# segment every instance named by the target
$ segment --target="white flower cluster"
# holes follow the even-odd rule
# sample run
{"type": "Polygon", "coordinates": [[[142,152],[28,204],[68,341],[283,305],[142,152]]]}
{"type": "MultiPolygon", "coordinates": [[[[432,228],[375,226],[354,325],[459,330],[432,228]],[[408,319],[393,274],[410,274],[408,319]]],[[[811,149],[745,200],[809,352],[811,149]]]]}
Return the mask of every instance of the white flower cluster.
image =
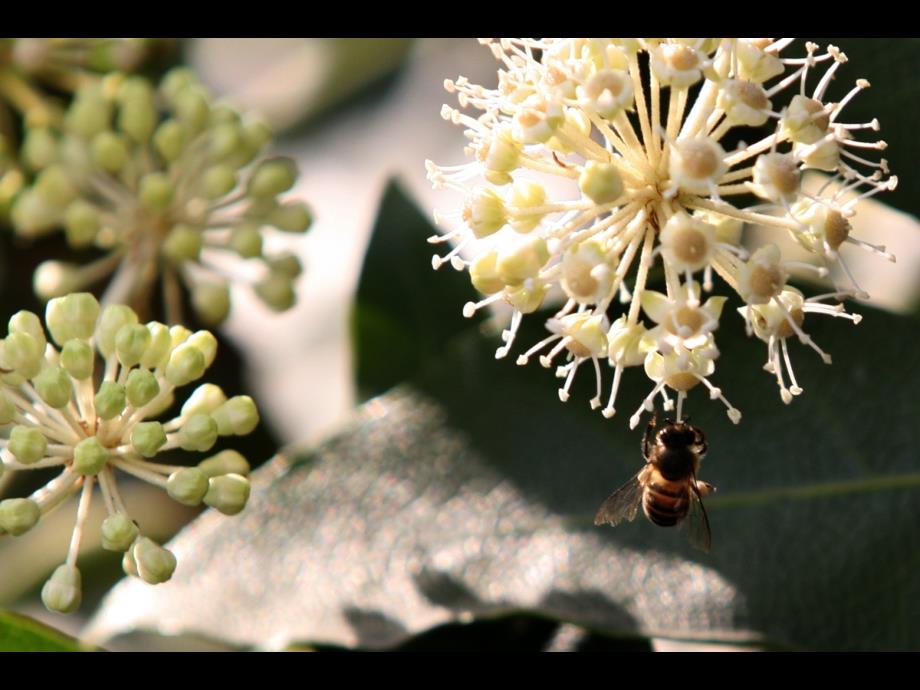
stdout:
{"type": "Polygon", "coordinates": [[[795,264],[823,277],[835,261],[850,275],[840,249],[855,244],[893,260],[886,250],[850,237],[850,221],[860,200],[897,185],[884,160],[866,158],[886,143],[859,138],[880,128],[878,122],[843,124],[842,110],[868,83],[861,79],[838,103],[826,100],[828,86],[847,56],[835,47],[806,43],[803,57],[784,56],[793,39],[482,39],[501,63],[497,89],[488,89],[461,78],[444,85],[457,96],[462,111],[445,105],[441,116],[465,129],[471,163],[449,167],[426,162],[431,183],[464,194],[462,210],[438,218],[456,223],[453,231],[430,238],[430,243],[457,242],[451,252],[433,259],[435,269],[446,262],[468,274],[485,299],[464,306],[465,316],[501,299],[515,310],[496,357],[510,353],[523,315],[538,310],[553,289],[560,289],[567,301],[546,324],[551,334],[516,358],[519,365],[548,348],[539,361],[548,368],[563,351],[567,361],[556,369],[564,402],[580,365],[592,361],[598,386],[591,407],[602,406],[601,360],[608,360],[614,379],[603,414],[612,417],[623,369],[642,365],[654,387],[629,420],[633,428],[660,393],[667,411],[676,403],[678,420],[688,391],[702,383],[737,424],[741,415],[711,381],[719,353],[715,338],[726,296],[704,296],[714,289],[713,271],[740,297],[746,329],[768,344],[767,370],[775,374],[784,403],[802,392],[792,371],[786,340],[794,336],[830,363],[830,358],[804,331],[806,314],[823,314],[858,321],[838,300],[866,294],[851,279],[828,294],[806,298],[786,281],[792,264],[773,243],[748,251],[741,244],[744,223],[761,225],[791,236],[814,256],[813,263],[795,264]],[[813,195],[801,189],[802,173],[809,168],[832,173],[832,182],[813,195]],[[648,274],[660,259],[667,293],[647,289],[648,274]],[[756,141],[727,150],[722,142],[735,129],[756,141]],[[471,262],[463,259],[460,252],[489,236],[471,262]],[[550,198],[561,179],[572,192],[550,198]],[[619,314],[614,299],[626,305],[619,314]]]}

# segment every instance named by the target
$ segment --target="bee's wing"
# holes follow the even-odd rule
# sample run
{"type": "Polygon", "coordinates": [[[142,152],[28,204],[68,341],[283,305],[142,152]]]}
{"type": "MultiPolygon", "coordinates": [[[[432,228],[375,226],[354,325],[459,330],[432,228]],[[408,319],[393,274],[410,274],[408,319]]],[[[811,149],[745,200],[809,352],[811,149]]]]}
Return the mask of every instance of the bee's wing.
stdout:
{"type": "Polygon", "coordinates": [[[609,524],[615,526],[624,519],[631,521],[635,518],[643,493],[643,488],[639,478],[645,470],[644,469],[611,494],[599,508],[594,521],[595,525],[609,524]]]}
{"type": "MultiPolygon", "coordinates": [[[[685,524],[690,542],[693,546],[708,553],[711,548],[711,528],[701,495],[694,478],[690,484],[689,500],[690,504],[685,524]]],[[[715,488],[707,484],[711,491],[715,488]]]]}

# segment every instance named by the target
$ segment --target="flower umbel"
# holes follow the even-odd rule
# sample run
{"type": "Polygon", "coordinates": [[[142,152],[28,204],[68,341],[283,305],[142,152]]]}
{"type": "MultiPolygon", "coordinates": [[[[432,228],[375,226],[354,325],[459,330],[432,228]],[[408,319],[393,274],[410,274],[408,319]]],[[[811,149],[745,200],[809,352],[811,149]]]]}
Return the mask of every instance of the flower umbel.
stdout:
{"type": "Polygon", "coordinates": [[[6,432],[0,442],[0,485],[20,470],[60,467],[61,473],[27,498],[11,498],[0,501],[0,534],[21,535],[74,493],[80,495],[67,561],[55,571],[41,593],[47,608],[69,614],[79,606],[81,589],[77,557],[94,487],[98,484],[109,515],[101,525],[103,547],[124,553],[124,570],[153,584],[168,581],[176,564],[173,554],[142,535],[123,502],[116,483],[116,469],[163,488],[174,500],[187,505],[207,504],[230,516],[242,510],[249,496],[248,463],[237,451],[225,450],[200,462],[196,468],[151,462],[159,453],[173,449],[208,452],[221,436],[247,435],[258,425],[259,415],[249,396],[226,397],[218,385],[202,384],[192,393],[177,416],[166,421],[155,421],[174,402],[176,389],[200,379],[216,355],[217,341],[211,333],[155,323],[140,324],[136,313],[124,305],[111,305],[101,310],[92,294],[76,293],[49,301],[45,321],[50,341],[37,314],[21,310],[10,319],[8,335],[0,342],[0,423],[6,432]],[[103,364],[97,371],[97,353],[103,364]]]}
{"type": "Polygon", "coordinates": [[[449,232],[429,238],[434,244],[455,240],[454,250],[432,259],[435,269],[448,262],[458,270],[467,269],[483,300],[463,306],[466,315],[502,299],[515,310],[496,357],[510,353],[524,314],[537,310],[554,290],[563,293],[566,302],[546,324],[552,334],[517,358],[519,365],[554,342],[540,361],[546,367],[564,352],[569,362],[556,370],[566,380],[559,397],[566,401],[575,371],[591,358],[598,388],[591,407],[601,407],[601,358],[615,371],[603,415],[612,417],[623,370],[642,364],[654,387],[629,420],[634,428],[659,394],[680,419],[687,393],[702,383],[737,424],[741,416],[712,381],[719,352],[714,341],[726,297],[703,295],[714,290],[714,273],[740,297],[747,331],[768,343],[768,370],[775,373],[784,403],[803,391],[794,378],[786,340],[793,336],[830,362],[830,357],[805,333],[805,314],[823,314],[858,321],[838,300],[866,294],[853,280],[841,251],[844,245],[859,246],[893,261],[888,251],[849,236],[858,201],[896,186],[885,161],[866,158],[886,144],[859,138],[880,128],[878,122],[843,124],[845,105],[869,84],[861,79],[838,103],[826,100],[828,85],[847,58],[837,47],[806,43],[803,56],[783,56],[794,39],[721,39],[482,39],[501,64],[498,89],[487,89],[462,78],[444,83],[463,110],[443,106],[442,117],[464,128],[472,163],[450,167],[426,163],[432,184],[462,193],[467,198],[460,213],[435,216],[453,224],[449,232]],[[777,245],[769,244],[749,253],[741,244],[744,223],[761,225],[793,238],[814,255],[811,263],[785,261],[777,245]],[[806,299],[786,282],[792,266],[826,277],[832,264],[839,263],[850,280],[830,293],[806,299]],[[801,176],[807,168],[833,173],[832,181],[814,195],[801,190],[801,176]],[[648,290],[649,271],[661,263],[667,293],[648,290]],[[739,130],[755,142],[726,149],[726,135],[739,130]],[[469,262],[460,253],[485,237],[487,246],[469,262]],[[655,325],[645,327],[642,311],[655,325]]]}
{"type": "Polygon", "coordinates": [[[196,314],[207,324],[219,324],[230,309],[229,282],[250,282],[257,295],[271,308],[283,311],[294,304],[293,283],[302,266],[293,254],[269,255],[262,245],[269,228],[290,233],[303,233],[311,223],[311,215],[304,203],[279,199],[294,185],[298,173],[292,160],[281,157],[256,160],[268,143],[271,135],[261,121],[243,118],[229,106],[214,102],[187,69],[176,69],[167,74],[156,89],[146,78],[115,73],[79,89],[60,126],[29,126],[22,147],[22,162],[35,176],[34,182],[20,194],[10,213],[17,233],[31,237],[62,228],[71,247],[96,247],[106,254],[83,267],[49,260],[37,269],[34,282],[36,293],[45,299],[81,289],[109,277],[102,303],[132,304],[141,312],[148,307],[155,284],[161,280],[168,322],[181,322],[180,281],[188,288],[196,314]],[[239,262],[223,262],[221,255],[261,262],[259,275],[252,280],[240,270],[239,262]]]}

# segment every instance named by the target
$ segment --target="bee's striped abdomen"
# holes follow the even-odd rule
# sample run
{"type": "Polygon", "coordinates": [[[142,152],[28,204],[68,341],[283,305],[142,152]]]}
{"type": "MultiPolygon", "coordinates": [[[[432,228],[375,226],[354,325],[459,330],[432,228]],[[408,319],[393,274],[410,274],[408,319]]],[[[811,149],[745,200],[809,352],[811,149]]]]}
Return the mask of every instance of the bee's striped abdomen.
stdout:
{"type": "Polygon", "coordinates": [[[665,527],[677,525],[687,514],[689,509],[689,492],[685,482],[670,482],[659,475],[648,483],[643,499],[643,510],[650,521],[657,525],[665,527]]]}

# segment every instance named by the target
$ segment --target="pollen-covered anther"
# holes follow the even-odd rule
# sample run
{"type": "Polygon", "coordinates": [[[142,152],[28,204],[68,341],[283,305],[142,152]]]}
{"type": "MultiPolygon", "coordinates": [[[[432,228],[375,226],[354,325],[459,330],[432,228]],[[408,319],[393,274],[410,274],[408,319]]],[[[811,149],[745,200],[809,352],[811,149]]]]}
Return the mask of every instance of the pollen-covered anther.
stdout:
{"type": "Polygon", "coordinates": [[[716,187],[719,179],[728,167],[724,164],[725,151],[718,143],[707,137],[695,137],[676,141],[672,146],[669,167],[671,182],[681,190],[690,194],[707,195],[716,187]]]}
{"type": "Polygon", "coordinates": [[[797,160],[792,154],[769,153],[761,155],[754,166],[752,191],[756,194],[775,203],[790,204],[796,200],[800,188],[801,178],[797,160]]]}
{"type": "Polygon", "coordinates": [[[715,227],[682,212],[670,217],[660,235],[661,251],[666,261],[680,272],[695,272],[705,267],[709,262],[716,248],[715,227]]]}

